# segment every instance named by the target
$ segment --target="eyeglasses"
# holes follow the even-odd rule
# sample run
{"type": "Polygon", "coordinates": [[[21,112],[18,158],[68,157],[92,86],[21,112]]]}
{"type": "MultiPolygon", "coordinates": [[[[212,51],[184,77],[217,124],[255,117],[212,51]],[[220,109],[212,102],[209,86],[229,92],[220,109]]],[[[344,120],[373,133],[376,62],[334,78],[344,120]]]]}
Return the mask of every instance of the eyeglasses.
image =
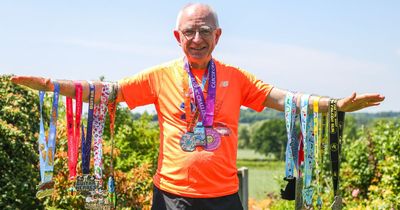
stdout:
{"type": "Polygon", "coordinates": [[[215,29],[211,27],[207,26],[202,26],[197,29],[188,28],[186,29],[180,30],[183,35],[189,40],[193,39],[195,37],[197,32],[198,32],[201,37],[205,38],[210,37],[215,29]]]}

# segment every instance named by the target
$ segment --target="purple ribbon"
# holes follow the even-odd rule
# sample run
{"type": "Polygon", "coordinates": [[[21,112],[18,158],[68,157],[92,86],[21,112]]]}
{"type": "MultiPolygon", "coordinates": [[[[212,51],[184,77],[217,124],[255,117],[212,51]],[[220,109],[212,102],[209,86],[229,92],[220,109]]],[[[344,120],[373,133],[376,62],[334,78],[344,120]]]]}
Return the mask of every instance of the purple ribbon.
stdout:
{"type": "Polygon", "coordinates": [[[89,82],[89,98],[88,115],[87,124],[86,139],[85,137],[84,126],[82,123],[82,140],[81,144],[82,150],[82,164],[81,162],[82,169],[82,173],[85,174],[89,174],[90,172],[90,157],[92,140],[92,136],[93,128],[92,129],[93,123],[93,116],[94,106],[95,90],[95,86],[93,83],[89,82]]]}
{"type": "Polygon", "coordinates": [[[211,59],[208,65],[208,80],[209,78],[208,87],[208,95],[206,101],[201,88],[190,69],[190,66],[186,58],[185,59],[184,68],[188,74],[191,81],[193,93],[194,93],[194,100],[200,111],[200,114],[202,118],[202,122],[205,127],[212,127],[213,123],[214,117],[215,104],[217,80],[216,75],[216,68],[213,59],[211,59]]]}

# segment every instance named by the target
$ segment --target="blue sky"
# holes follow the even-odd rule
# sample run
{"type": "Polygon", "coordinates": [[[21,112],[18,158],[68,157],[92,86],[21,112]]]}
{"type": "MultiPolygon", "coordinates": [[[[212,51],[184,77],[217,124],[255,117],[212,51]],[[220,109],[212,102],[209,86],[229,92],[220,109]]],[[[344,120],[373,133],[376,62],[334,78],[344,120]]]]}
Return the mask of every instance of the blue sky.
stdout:
{"type": "MultiPolygon", "coordinates": [[[[355,91],[362,93],[369,92],[379,92],[387,97],[382,106],[365,110],[370,112],[385,111],[400,111],[400,26],[400,1],[356,1],[202,1],[212,5],[219,15],[220,25],[223,31],[221,39],[214,53],[214,57],[225,62],[248,70],[264,81],[281,88],[336,97],[344,97],[355,91]]],[[[188,1],[32,1],[6,1],[0,1],[0,73],[43,76],[59,79],[95,80],[102,74],[109,80],[115,80],[132,75],[146,68],[182,56],[181,51],[173,36],[177,12],[188,1]]]]}

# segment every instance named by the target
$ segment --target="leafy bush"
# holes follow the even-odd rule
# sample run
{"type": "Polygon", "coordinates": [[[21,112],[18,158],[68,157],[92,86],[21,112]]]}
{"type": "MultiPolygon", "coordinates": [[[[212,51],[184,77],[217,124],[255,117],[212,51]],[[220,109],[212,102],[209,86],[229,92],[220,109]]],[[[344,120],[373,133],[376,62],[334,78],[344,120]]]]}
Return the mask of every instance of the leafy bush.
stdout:
{"type": "Polygon", "coordinates": [[[10,76],[4,75],[0,76],[0,169],[0,209],[35,209],[42,208],[39,201],[35,198],[36,186],[39,182],[39,171],[37,167],[38,162],[37,147],[37,132],[39,125],[38,98],[37,93],[20,86],[16,86],[9,81],[10,76]]]}
{"type": "MultiPolygon", "coordinates": [[[[37,141],[39,126],[38,95],[36,91],[12,84],[9,80],[10,76],[0,76],[0,163],[1,178],[0,183],[0,209],[58,209],[84,209],[84,196],[70,190],[74,183],[68,180],[67,140],[65,112],[61,97],[60,100],[54,173],[55,191],[51,196],[40,201],[35,198],[36,188],[40,181],[38,162],[37,141]]],[[[155,117],[147,114],[142,115],[139,119],[133,121],[134,116],[129,109],[118,106],[116,115],[114,160],[116,187],[119,208],[130,209],[149,209],[150,205],[152,188],[152,175],[156,166],[159,141],[159,130],[156,123],[150,121],[155,117]]],[[[105,185],[109,174],[110,156],[111,147],[109,137],[109,125],[108,116],[103,137],[104,141],[103,147],[104,181],[105,185]]],[[[44,109],[45,127],[47,124],[52,98],[46,96],[44,109]]],[[[78,175],[81,170],[78,161],[78,175]]],[[[93,166],[93,158],[91,158],[91,166],[93,166]]]]}
{"type": "MultiPolygon", "coordinates": [[[[153,166],[156,161],[158,149],[158,130],[150,121],[152,116],[144,115],[136,121],[131,120],[130,111],[126,108],[122,108],[118,105],[116,119],[117,123],[126,123],[124,124],[116,124],[115,144],[114,153],[114,161],[117,198],[118,208],[131,209],[142,209],[149,208],[151,199],[153,166]]],[[[66,126],[64,119],[59,125],[55,173],[56,190],[52,197],[45,199],[46,207],[51,207],[57,209],[84,209],[84,197],[78,193],[73,192],[69,189],[74,185],[68,178],[67,139],[65,130],[66,126]]],[[[103,185],[105,191],[108,176],[110,173],[109,169],[111,157],[111,143],[108,136],[103,135],[104,142],[103,147],[103,163],[104,167],[103,174],[103,185]]],[[[79,161],[77,171],[81,171],[79,161]]],[[[91,158],[91,169],[93,166],[93,158],[91,158]]],[[[105,134],[109,134],[109,130],[105,134]]]]}
{"type": "Polygon", "coordinates": [[[350,205],[354,205],[358,203],[362,203],[371,208],[376,209],[400,209],[400,203],[400,149],[400,125],[398,120],[380,120],[375,123],[374,126],[366,130],[364,134],[359,139],[355,140],[344,154],[347,161],[343,166],[344,170],[342,181],[345,194],[350,205]],[[353,194],[353,192],[360,192],[353,194]]]}

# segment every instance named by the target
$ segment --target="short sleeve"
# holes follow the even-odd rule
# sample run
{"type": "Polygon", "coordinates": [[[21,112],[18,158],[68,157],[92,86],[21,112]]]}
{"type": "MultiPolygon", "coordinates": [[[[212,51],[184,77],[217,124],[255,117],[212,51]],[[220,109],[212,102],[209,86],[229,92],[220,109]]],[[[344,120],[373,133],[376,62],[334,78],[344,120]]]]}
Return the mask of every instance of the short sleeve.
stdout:
{"type": "Polygon", "coordinates": [[[241,105],[248,107],[258,112],[261,112],[265,107],[263,104],[273,87],[272,85],[265,83],[262,81],[258,79],[252,74],[248,72],[241,70],[242,76],[243,76],[242,85],[242,103],[241,105]]]}
{"type": "Polygon", "coordinates": [[[134,109],[136,107],[156,103],[159,91],[160,84],[162,80],[162,69],[155,67],[141,72],[134,76],[125,78],[119,81],[118,82],[123,94],[125,101],[130,109],[134,109]]]}

